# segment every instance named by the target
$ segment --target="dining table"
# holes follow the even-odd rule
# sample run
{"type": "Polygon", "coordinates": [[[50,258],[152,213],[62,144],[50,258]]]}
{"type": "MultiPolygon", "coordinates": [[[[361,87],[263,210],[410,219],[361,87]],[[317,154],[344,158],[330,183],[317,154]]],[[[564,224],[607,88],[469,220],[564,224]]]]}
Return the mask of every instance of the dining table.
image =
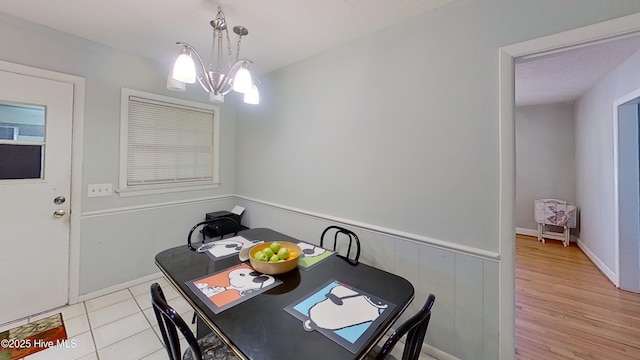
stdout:
{"type": "MultiPolygon", "coordinates": [[[[414,298],[414,288],[408,280],[400,276],[363,263],[352,265],[343,258],[335,254],[308,268],[297,267],[293,270],[282,274],[272,275],[277,285],[226,308],[217,308],[196,288],[197,280],[241,266],[250,266],[248,261],[242,261],[238,255],[215,258],[203,252],[193,251],[186,244],[161,251],[155,257],[155,262],[168,281],[191,306],[198,318],[200,326],[205,325],[226,343],[240,359],[361,359],[379,342],[392,327],[414,298]],[[338,324],[332,327],[326,324],[343,320],[349,317],[351,313],[370,313],[374,314],[375,321],[368,319],[358,324],[338,324]],[[359,302],[356,310],[344,310],[338,305],[344,305],[353,300],[359,302]],[[332,320],[312,319],[312,314],[318,319],[320,313],[333,315],[332,320]],[[314,300],[312,308],[299,309],[310,300],[314,300]],[[358,336],[348,337],[353,330],[358,330],[358,336]]],[[[312,241],[298,239],[268,228],[254,228],[240,231],[237,235],[254,243],[271,242],[312,243],[312,241]]]]}

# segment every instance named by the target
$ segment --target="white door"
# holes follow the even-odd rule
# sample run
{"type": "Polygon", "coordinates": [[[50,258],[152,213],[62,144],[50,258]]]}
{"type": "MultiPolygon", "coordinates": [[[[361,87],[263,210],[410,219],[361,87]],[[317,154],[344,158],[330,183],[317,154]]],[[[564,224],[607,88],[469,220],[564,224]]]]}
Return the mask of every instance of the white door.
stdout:
{"type": "Polygon", "coordinates": [[[1,278],[0,315],[0,324],[67,304],[69,296],[69,263],[71,155],[73,101],[73,84],[1,71],[0,72],[0,227],[0,273],[1,278]]]}

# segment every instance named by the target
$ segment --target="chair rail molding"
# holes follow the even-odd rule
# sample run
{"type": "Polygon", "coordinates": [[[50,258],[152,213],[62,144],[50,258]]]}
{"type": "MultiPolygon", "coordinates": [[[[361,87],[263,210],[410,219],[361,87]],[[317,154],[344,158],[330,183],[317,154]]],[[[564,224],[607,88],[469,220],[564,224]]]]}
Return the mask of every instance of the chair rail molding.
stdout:
{"type": "Polygon", "coordinates": [[[235,195],[236,198],[264,205],[282,210],[315,218],[353,226],[394,237],[404,240],[424,244],[454,252],[481,258],[487,260],[496,261],[500,261],[500,254],[496,252],[486,250],[453,243],[420,235],[374,225],[357,221],[305,210],[284,205],[239,195],[235,195]]]}
{"type": "Polygon", "coordinates": [[[214,201],[232,200],[235,197],[232,195],[221,195],[219,196],[205,197],[173,201],[131,206],[88,211],[82,213],[82,218],[87,218],[105,216],[133,212],[178,206],[189,205],[214,201]]]}

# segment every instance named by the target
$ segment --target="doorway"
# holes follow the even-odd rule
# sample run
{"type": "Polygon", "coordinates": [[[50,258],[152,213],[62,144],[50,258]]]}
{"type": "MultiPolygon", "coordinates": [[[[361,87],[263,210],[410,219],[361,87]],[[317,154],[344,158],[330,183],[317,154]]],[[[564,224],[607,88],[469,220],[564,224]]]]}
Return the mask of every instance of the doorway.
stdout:
{"type": "Polygon", "coordinates": [[[0,306],[3,310],[0,316],[1,324],[77,301],[78,277],[78,249],[77,232],[71,230],[79,229],[79,186],[72,190],[72,180],[79,180],[77,171],[72,173],[72,159],[75,167],[78,160],[74,155],[82,148],[71,150],[76,133],[75,124],[81,124],[84,83],[83,79],[72,76],[0,61],[0,160],[2,167],[0,174],[0,188],[4,196],[0,210],[3,231],[0,243],[0,269],[5,278],[0,306]]]}
{"type": "Polygon", "coordinates": [[[501,358],[512,358],[515,345],[514,331],[515,327],[514,281],[515,275],[515,247],[514,243],[515,223],[514,219],[515,189],[515,129],[514,114],[515,110],[514,77],[514,58],[545,52],[556,51],[573,46],[582,46],[613,37],[629,35],[640,31],[640,13],[620,18],[549,36],[504,47],[499,50],[499,89],[500,97],[499,101],[500,185],[499,215],[500,223],[500,246],[501,262],[499,278],[500,290],[500,352],[501,358]]]}

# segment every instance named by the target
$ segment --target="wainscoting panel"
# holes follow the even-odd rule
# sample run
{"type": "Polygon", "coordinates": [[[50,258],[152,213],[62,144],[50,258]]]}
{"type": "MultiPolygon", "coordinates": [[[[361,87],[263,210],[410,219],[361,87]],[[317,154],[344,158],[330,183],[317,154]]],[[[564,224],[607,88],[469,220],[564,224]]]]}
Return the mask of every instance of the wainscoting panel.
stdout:
{"type": "MultiPolygon", "coordinates": [[[[425,293],[422,298],[426,299],[427,293],[433,293],[436,297],[436,301],[434,305],[433,312],[425,342],[436,346],[441,350],[450,354],[455,353],[455,334],[454,321],[455,310],[454,306],[455,292],[455,254],[449,251],[435,248],[421,247],[420,252],[420,266],[421,268],[417,288],[425,293]]],[[[420,299],[417,294],[416,299],[420,299]]]]}
{"type": "Polygon", "coordinates": [[[499,263],[494,261],[485,261],[483,263],[483,286],[484,290],[483,297],[483,347],[484,359],[499,359],[499,322],[500,318],[499,303],[499,263]]]}
{"type": "Polygon", "coordinates": [[[414,299],[401,318],[402,321],[419,311],[426,298],[424,294],[424,290],[421,285],[426,285],[420,283],[421,266],[420,259],[421,245],[416,243],[403,241],[400,239],[388,236],[383,236],[389,245],[394,247],[395,259],[395,268],[391,269],[383,269],[403,277],[411,282],[414,286],[415,292],[414,299]]]}
{"type": "Polygon", "coordinates": [[[466,247],[457,252],[455,243],[443,248],[442,241],[436,240],[432,243],[422,240],[420,236],[407,236],[402,232],[330,216],[237,196],[236,204],[246,207],[243,224],[252,228],[268,227],[314,244],[319,244],[320,235],[327,226],[336,225],[350,229],[358,235],[362,245],[361,262],[402,276],[412,282],[416,291],[414,300],[400,320],[403,321],[419,310],[425,302],[429,292],[437,296],[423,351],[437,359],[479,359],[494,360],[498,358],[499,324],[499,303],[498,282],[499,256],[480,249],[475,252],[466,247]]]}
{"type": "Polygon", "coordinates": [[[472,359],[482,353],[483,349],[483,325],[482,321],[483,307],[483,263],[482,259],[456,254],[454,259],[455,267],[455,274],[464,276],[455,276],[454,313],[454,327],[455,331],[454,336],[455,340],[464,339],[464,341],[456,341],[454,355],[462,359],[472,359]]]}
{"type": "Polygon", "coordinates": [[[109,209],[82,213],[80,279],[79,292],[81,296],[149,275],[158,271],[154,261],[156,254],[165,249],[183,244],[186,246],[188,231],[198,222],[204,220],[207,212],[232,209],[234,202],[232,195],[212,198],[187,200],[178,202],[155,204],[125,208],[109,209]]]}

